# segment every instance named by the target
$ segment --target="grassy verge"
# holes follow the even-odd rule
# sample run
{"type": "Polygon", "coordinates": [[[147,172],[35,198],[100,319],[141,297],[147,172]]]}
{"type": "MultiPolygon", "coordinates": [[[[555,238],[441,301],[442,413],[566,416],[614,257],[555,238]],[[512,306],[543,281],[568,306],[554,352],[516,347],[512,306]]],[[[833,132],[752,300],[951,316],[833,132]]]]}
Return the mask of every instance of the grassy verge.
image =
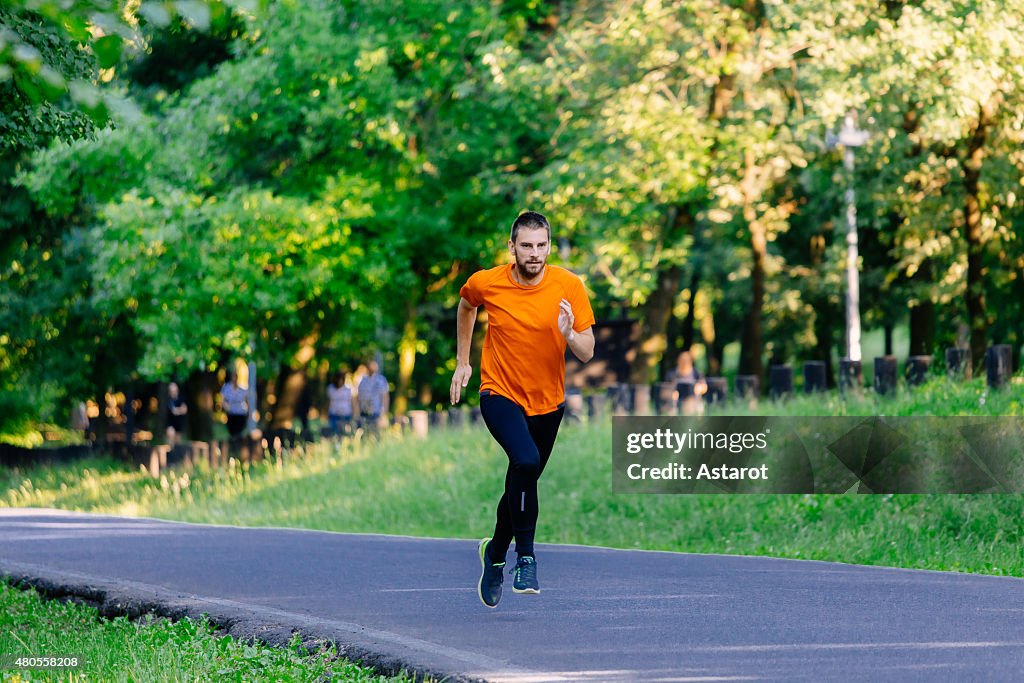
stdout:
{"type": "MultiPolygon", "coordinates": [[[[611,426],[606,422],[593,425],[565,425],[542,481],[538,540],[629,548],[774,556],[832,561],[1024,576],[1023,495],[741,495],[616,495],[611,492],[611,426]]],[[[437,431],[426,441],[393,437],[376,446],[326,445],[254,465],[178,473],[155,482],[110,461],[94,461],[63,468],[48,468],[20,474],[0,472],[0,505],[53,507],[199,522],[469,538],[487,535],[492,527],[495,503],[502,486],[506,459],[484,429],[437,431]]],[[[923,415],[962,414],[1022,415],[1019,387],[992,394],[978,381],[958,387],[938,380],[921,389],[881,401],[870,394],[842,402],[837,395],[797,399],[780,404],[761,403],[756,411],[772,415],[851,414],[923,415]]]]}
{"type": "Polygon", "coordinates": [[[0,677],[7,681],[66,681],[89,680],[149,682],[195,680],[252,681],[256,680],[373,682],[402,681],[411,679],[383,677],[368,669],[338,658],[334,649],[327,646],[308,654],[297,635],[285,649],[244,643],[227,636],[219,636],[208,622],[186,619],[174,622],[165,619],[148,617],[138,621],[130,621],[124,618],[102,619],[94,608],[74,603],[40,599],[34,590],[21,591],[0,580],[0,667],[0,677]],[[82,664],[74,668],[48,669],[14,667],[15,657],[77,657],[82,664]]]}

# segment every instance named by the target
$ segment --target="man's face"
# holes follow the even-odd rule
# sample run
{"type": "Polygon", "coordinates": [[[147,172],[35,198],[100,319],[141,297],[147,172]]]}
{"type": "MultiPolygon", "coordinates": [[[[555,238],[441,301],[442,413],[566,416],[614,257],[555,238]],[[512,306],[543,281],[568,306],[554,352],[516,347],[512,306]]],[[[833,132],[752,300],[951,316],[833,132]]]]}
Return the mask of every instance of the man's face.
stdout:
{"type": "Polygon", "coordinates": [[[540,273],[543,268],[550,253],[548,230],[541,228],[521,228],[518,233],[514,244],[510,239],[509,245],[510,251],[514,258],[517,268],[522,275],[528,278],[534,277],[540,273]]]}
{"type": "Polygon", "coordinates": [[[376,374],[378,370],[378,366],[376,361],[369,361],[367,368],[370,375],[376,374]]]}

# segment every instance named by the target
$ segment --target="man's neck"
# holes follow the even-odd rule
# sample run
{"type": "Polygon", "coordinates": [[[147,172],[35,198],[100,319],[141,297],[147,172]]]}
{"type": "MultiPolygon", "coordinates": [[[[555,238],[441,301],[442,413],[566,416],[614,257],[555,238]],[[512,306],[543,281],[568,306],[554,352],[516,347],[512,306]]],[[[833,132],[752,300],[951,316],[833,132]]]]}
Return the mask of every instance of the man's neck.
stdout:
{"type": "Polygon", "coordinates": [[[513,264],[512,269],[513,277],[517,283],[526,286],[533,286],[539,284],[543,278],[546,271],[546,265],[542,267],[536,276],[528,279],[523,276],[516,264],[513,264]]]}

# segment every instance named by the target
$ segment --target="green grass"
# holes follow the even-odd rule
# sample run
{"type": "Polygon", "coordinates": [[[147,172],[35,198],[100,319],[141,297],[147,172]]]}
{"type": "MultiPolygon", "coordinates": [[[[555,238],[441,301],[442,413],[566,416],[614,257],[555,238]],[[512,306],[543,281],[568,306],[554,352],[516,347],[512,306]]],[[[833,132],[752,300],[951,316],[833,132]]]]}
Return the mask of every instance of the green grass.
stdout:
{"type": "Polygon", "coordinates": [[[53,447],[85,443],[84,437],[81,432],[54,424],[37,422],[27,417],[16,417],[4,423],[0,430],[0,444],[8,444],[24,448],[37,448],[42,446],[53,447]]]}
{"type": "Polygon", "coordinates": [[[799,387],[790,399],[778,401],[761,398],[752,406],[733,401],[721,412],[740,415],[747,414],[789,416],[811,416],[815,415],[904,416],[923,415],[946,416],[962,415],[971,416],[1024,416],[1024,377],[1016,377],[1010,385],[998,391],[987,387],[984,379],[978,378],[962,383],[951,383],[940,377],[933,376],[923,385],[909,388],[901,381],[893,395],[880,396],[869,388],[842,395],[836,391],[807,395],[799,387]]]}
{"type": "MultiPolygon", "coordinates": [[[[611,492],[611,426],[607,421],[594,425],[565,425],[541,484],[540,541],[693,552],[762,555],[856,563],[1024,576],[1023,496],[1013,495],[624,495],[611,492]]],[[[249,466],[236,463],[224,470],[197,469],[153,480],[110,461],[93,461],[71,467],[47,468],[21,474],[0,473],[1,506],[41,506],[211,523],[468,538],[481,537],[490,533],[496,499],[502,487],[506,458],[484,429],[436,431],[427,441],[392,436],[377,446],[322,446],[249,466]]],[[[979,380],[960,386],[938,380],[920,389],[880,401],[870,393],[842,403],[836,394],[757,406],[763,414],[971,414],[1022,415],[1019,385],[992,394],[979,380]]]]}
{"type": "Polygon", "coordinates": [[[0,668],[0,677],[7,681],[69,681],[88,680],[149,682],[195,680],[240,681],[341,681],[362,683],[411,680],[378,676],[373,670],[339,659],[332,646],[319,646],[311,653],[303,648],[299,635],[294,636],[286,649],[246,643],[218,634],[209,622],[186,619],[175,622],[149,615],[138,621],[100,618],[95,608],[75,603],[41,599],[33,589],[22,591],[0,580],[0,654],[4,666],[11,667],[15,656],[75,656],[84,662],[77,668],[54,669],[0,668]]]}

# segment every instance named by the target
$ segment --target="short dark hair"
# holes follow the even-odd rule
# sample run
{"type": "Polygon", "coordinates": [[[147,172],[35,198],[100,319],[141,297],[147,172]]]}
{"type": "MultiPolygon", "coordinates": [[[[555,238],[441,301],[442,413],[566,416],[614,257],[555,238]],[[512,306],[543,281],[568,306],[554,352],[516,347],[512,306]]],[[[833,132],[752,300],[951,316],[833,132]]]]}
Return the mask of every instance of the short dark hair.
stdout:
{"type": "Polygon", "coordinates": [[[550,241],[550,226],[545,216],[537,212],[531,211],[525,211],[519,215],[512,225],[510,237],[510,241],[514,243],[521,228],[530,229],[543,229],[547,230],[548,241],[550,241]]]}

